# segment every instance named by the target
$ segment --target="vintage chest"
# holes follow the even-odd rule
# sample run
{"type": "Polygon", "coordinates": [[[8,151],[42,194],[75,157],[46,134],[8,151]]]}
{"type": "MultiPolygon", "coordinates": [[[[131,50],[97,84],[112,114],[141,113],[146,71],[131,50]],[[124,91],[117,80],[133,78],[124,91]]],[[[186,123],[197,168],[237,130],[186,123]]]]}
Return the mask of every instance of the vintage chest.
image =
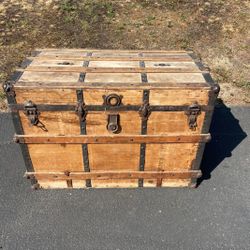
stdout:
{"type": "Polygon", "coordinates": [[[3,85],[8,101],[16,131],[14,139],[21,147],[27,170],[25,176],[31,180],[34,188],[75,188],[98,187],[142,187],[195,186],[197,178],[201,176],[199,168],[205,145],[210,139],[209,128],[216,98],[220,87],[213,82],[208,69],[189,51],[149,51],[74,49],[42,49],[35,52],[23,62],[22,69],[18,70],[12,79],[3,85]]]}

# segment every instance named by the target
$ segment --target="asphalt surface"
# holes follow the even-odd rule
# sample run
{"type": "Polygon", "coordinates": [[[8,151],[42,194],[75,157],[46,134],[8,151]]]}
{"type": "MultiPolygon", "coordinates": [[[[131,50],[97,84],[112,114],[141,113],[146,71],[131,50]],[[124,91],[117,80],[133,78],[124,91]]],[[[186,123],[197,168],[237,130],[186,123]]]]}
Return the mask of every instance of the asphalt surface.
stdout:
{"type": "Polygon", "coordinates": [[[0,114],[0,249],[10,250],[21,249],[27,250],[64,249],[92,249],[97,250],[150,249],[186,249],[231,249],[250,250],[250,141],[248,136],[250,132],[250,107],[234,107],[230,109],[224,106],[216,109],[211,129],[213,139],[206,147],[202,168],[204,175],[197,189],[180,188],[150,189],[115,189],[65,190],[45,190],[31,191],[29,181],[22,178],[25,168],[18,145],[9,142],[14,132],[10,114],[0,114]]]}

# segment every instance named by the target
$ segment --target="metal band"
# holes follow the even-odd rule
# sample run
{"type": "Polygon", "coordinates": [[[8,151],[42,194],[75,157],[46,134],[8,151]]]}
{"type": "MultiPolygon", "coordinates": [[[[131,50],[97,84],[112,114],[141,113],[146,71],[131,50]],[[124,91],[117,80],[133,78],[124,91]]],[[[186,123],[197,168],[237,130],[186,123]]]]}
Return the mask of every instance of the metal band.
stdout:
{"type": "MultiPolygon", "coordinates": [[[[207,84],[209,84],[212,88],[212,89],[209,93],[209,98],[208,105],[209,109],[206,111],[203,124],[201,131],[201,133],[208,133],[209,131],[210,126],[212,118],[215,102],[220,89],[218,84],[215,83],[210,74],[210,73],[206,72],[206,73],[203,72],[202,74],[207,84]]],[[[207,145],[203,142],[200,142],[198,146],[196,156],[192,164],[191,170],[198,170],[202,161],[203,155],[205,149],[205,145],[207,145]]],[[[193,53],[189,53],[189,54],[194,61],[197,66],[200,70],[208,69],[209,71],[209,68],[205,66],[199,58],[193,53]]],[[[197,178],[191,178],[191,181],[190,186],[192,187],[196,187],[197,183],[197,178]]]]}
{"type": "MultiPolygon", "coordinates": [[[[88,145],[86,144],[82,144],[82,151],[84,170],[86,172],[90,172],[89,162],[88,151],[88,145]]],[[[80,124],[80,131],[82,135],[86,135],[87,134],[86,127],[86,119],[83,119],[85,120],[79,118],[80,124]]],[[[78,103],[84,104],[84,99],[83,90],[76,90],[77,98],[78,103]]],[[[87,73],[80,73],[79,80],[80,82],[84,82],[86,74],[87,73]]],[[[86,181],[86,187],[91,187],[91,181],[92,180],[88,179],[86,181]]],[[[89,61],[84,61],[83,65],[84,67],[88,67],[89,63],[89,61]]],[[[91,56],[93,54],[91,53],[87,53],[87,56],[91,56]]]]}
{"type": "MultiPolygon", "coordinates": [[[[118,106],[100,105],[85,105],[87,111],[139,111],[141,107],[141,105],[122,105],[118,106]]],[[[174,111],[179,112],[188,110],[189,105],[153,105],[151,106],[150,107],[150,111],[153,112],[155,111],[160,112],[170,112],[174,111]]],[[[40,111],[75,111],[75,105],[63,105],[65,104],[60,105],[40,104],[36,104],[37,109],[40,111]]],[[[24,110],[24,105],[22,104],[10,104],[9,107],[13,112],[21,110],[24,110]]],[[[201,111],[212,111],[213,109],[213,105],[201,105],[201,111]]],[[[149,90],[144,90],[144,92],[148,92],[149,94],[149,90]]]]}
{"type": "MultiPolygon", "coordinates": [[[[141,73],[141,79],[142,83],[147,83],[148,82],[147,75],[146,73],[141,73]]],[[[144,61],[140,61],[139,64],[141,68],[145,68],[145,62],[144,61]]],[[[141,53],[138,54],[140,55],[138,56],[143,57],[143,54],[141,53]]]]}
{"type": "MultiPolygon", "coordinates": [[[[82,153],[83,159],[84,171],[86,172],[90,172],[89,163],[88,152],[88,148],[87,144],[82,144],[82,153]]],[[[80,126],[80,132],[82,135],[86,135],[86,119],[83,120],[79,118],[80,126]]],[[[76,91],[77,97],[77,99],[79,103],[84,103],[83,94],[83,90],[78,90],[76,91]]],[[[86,187],[91,187],[91,182],[90,180],[86,180],[86,187]]]]}
{"type": "MultiPolygon", "coordinates": [[[[87,73],[82,73],[84,72],[80,73],[79,80],[79,82],[84,82],[86,74],[87,73]]],[[[84,61],[83,66],[84,67],[88,67],[89,65],[89,61],[84,61]]],[[[90,52],[86,54],[88,55],[86,56],[90,56],[88,57],[92,56],[92,52],[90,52]]]]}
{"type": "MultiPolygon", "coordinates": [[[[140,156],[139,167],[139,171],[144,171],[145,163],[146,145],[146,143],[142,143],[140,146],[140,156]]],[[[147,118],[145,119],[142,118],[141,127],[141,134],[143,135],[147,134],[147,118]]],[[[143,95],[142,99],[144,105],[144,103],[149,103],[149,90],[143,90],[143,95]]],[[[148,82],[147,75],[146,73],[141,73],[141,79],[142,83],[146,83],[148,82]]],[[[138,185],[139,187],[143,187],[143,180],[141,177],[138,181],[138,185]]],[[[139,63],[141,68],[145,68],[145,63],[144,61],[140,61],[139,63]]],[[[139,53],[139,56],[143,57],[143,53],[139,53]]]]}
{"type": "MultiPolygon", "coordinates": [[[[20,147],[24,161],[27,171],[34,171],[34,169],[30,156],[27,144],[20,144],[20,147]]],[[[17,134],[19,134],[23,135],[24,133],[22,125],[19,114],[18,112],[12,112],[11,114],[14,127],[17,134]]],[[[8,104],[9,106],[13,106],[17,105],[14,93],[10,94],[6,93],[8,104]]],[[[11,81],[13,85],[15,82],[19,80],[22,75],[23,72],[15,72],[11,77],[10,81],[11,81]]],[[[32,62],[29,60],[30,61],[25,60],[24,62],[23,60],[22,66],[25,67],[32,62]]],[[[37,180],[35,178],[30,180],[32,185],[36,185],[37,184],[37,180]]]]}

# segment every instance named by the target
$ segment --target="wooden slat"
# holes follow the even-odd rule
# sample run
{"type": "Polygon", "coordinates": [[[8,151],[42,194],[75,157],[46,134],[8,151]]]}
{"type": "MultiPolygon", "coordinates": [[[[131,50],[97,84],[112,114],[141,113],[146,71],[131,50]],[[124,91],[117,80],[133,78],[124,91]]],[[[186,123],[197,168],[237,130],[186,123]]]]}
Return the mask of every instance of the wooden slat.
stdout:
{"type": "Polygon", "coordinates": [[[180,170],[178,171],[166,171],[162,172],[156,171],[134,171],[124,172],[113,171],[83,172],[72,172],[68,173],[60,172],[26,172],[24,177],[43,179],[66,180],[80,180],[93,179],[98,180],[121,179],[135,179],[142,178],[149,179],[153,178],[160,179],[179,179],[196,178],[201,177],[201,170],[180,170]]]}
{"type": "Polygon", "coordinates": [[[136,53],[134,52],[141,53],[171,53],[169,54],[176,53],[185,53],[185,55],[188,51],[190,54],[190,51],[182,50],[125,50],[127,49],[121,50],[117,49],[119,50],[113,49],[115,50],[107,49],[94,49],[88,48],[84,49],[80,48],[37,48],[36,50],[37,52],[44,51],[54,51],[60,53],[60,51],[65,51],[74,52],[72,51],[81,52],[110,52],[116,54],[116,53],[127,52],[136,53]]]}
{"type": "MultiPolygon", "coordinates": [[[[105,56],[107,57],[99,56],[94,56],[90,57],[86,56],[79,57],[77,56],[67,55],[63,54],[65,55],[47,55],[36,57],[28,57],[28,59],[32,60],[36,59],[37,60],[53,60],[58,59],[62,60],[87,61],[140,61],[141,59],[140,57],[130,56],[122,56],[124,57],[118,56],[105,56]]],[[[192,62],[192,58],[186,55],[176,56],[168,56],[162,55],[160,56],[147,56],[143,57],[144,62],[145,61],[151,61],[172,62],[192,62]]]]}
{"type": "Polygon", "coordinates": [[[185,68],[181,67],[171,68],[163,68],[165,67],[157,68],[153,67],[143,68],[136,67],[132,68],[122,67],[117,68],[113,67],[108,68],[106,67],[85,67],[73,66],[69,67],[63,66],[65,67],[59,66],[61,67],[55,66],[30,66],[25,69],[17,69],[20,71],[41,72],[67,72],[88,73],[204,73],[197,68],[185,68]]]}
{"type": "Polygon", "coordinates": [[[210,134],[177,134],[179,135],[173,134],[167,135],[122,135],[124,136],[116,135],[104,136],[82,135],[78,135],[56,136],[48,136],[26,135],[15,135],[15,141],[20,143],[37,144],[43,143],[50,144],[80,144],[84,143],[91,144],[104,144],[108,143],[119,144],[123,143],[126,144],[157,143],[157,144],[164,143],[185,143],[204,142],[208,142],[211,138],[210,134]]]}
{"type": "Polygon", "coordinates": [[[110,82],[112,83],[104,82],[85,82],[84,84],[81,82],[57,82],[53,83],[49,82],[27,82],[21,80],[15,84],[14,89],[27,89],[28,86],[33,88],[31,89],[39,89],[43,88],[50,89],[48,88],[63,89],[77,89],[81,86],[81,89],[101,89],[105,88],[106,89],[110,88],[115,89],[113,88],[126,89],[128,88],[131,89],[176,89],[176,88],[185,90],[186,89],[197,89],[202,88],[207,89],[211,89],[211,86],[204,82],[180,82],[182,83],[172,82],[160,83],[158,82],[141,84],[141,82],[126,83],[118,82],[110,82]]]}

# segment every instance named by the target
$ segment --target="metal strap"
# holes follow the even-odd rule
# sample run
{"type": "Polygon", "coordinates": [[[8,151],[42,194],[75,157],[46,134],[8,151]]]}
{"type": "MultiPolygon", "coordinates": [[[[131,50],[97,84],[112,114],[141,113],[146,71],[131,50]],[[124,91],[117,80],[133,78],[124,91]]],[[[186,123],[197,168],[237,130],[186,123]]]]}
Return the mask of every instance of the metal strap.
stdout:
{"type": "MultiPolygon", "coordinates": [[[[30,156],[27,144],[20,144],[20,147],[24,161],[27,171],[34,171],[34,169],[30,156]]],[[[22,125],[19,114],[19,112],[12,112],[11,114],[14,127],[17,134],[19,134],[23,135],[24,133],[22,125]]],[[[13,106],[17,105],[16,99],[15,97],[15,93],[10,94],[6,93],[8,103],[11,107],[13,104],[13,106]]],[[[19,80],[22,75],[23,72],[15,72],[11,77],[11,79],[10,79],[13,83],[14,84],[19,80]]],[[[37,184],[37,180],[36,179],[32,179],[31,182],[32,185],[36,185],[37,184]]],[[[27,62],[26,59],[22,64],[26,66],[31,63],[31,61],[27,62]]]]}
{"type": "MultiPolygon", "coordinates": [[[[88,151],[88,145],[86,144],[82,144],[82,151],[84,170],[86,172],[90,172],[89,162],[88,151]]],[[[83,120],[79,118],[80,124],[80,131],[82,135],[86,135],[87,134],[86,125],[86,119],[83,120]]],[[[81,90],[76,90],[78,104],[79,103],[84,104],[84,96],[82,88],[81,90]]],[[[80,73],[79,80],[79,81],[84,82],[86,74],[87,73],[80,73]]],[[[92,180],[88,179],[86,181],[86,187],[91,187],[91,181],[92,180]]],[[[83,65],[84,67],[88,67],[89,63],[89,61],[84,61],[83,65]]],[[[87,53],[87,56],[91,56],[92,55],[91,51],[90,53],[87,53]]]]}
{"type": "MultiPolygon", "coordinates": [[[[145,163],[146,144],[147,143],[142,143],[140,146],[140,158],[139,167],[139,171],[144,171],[145,163]]],[[[147,119],[143,119],[142,117],[141,128],[141,134],[143,135],[147,134],[147,119]]],[[[144,103],[149,102],[149,90],[144,90],[143,93],[142,102],[144,103]]],[[[142,83],[146,83],[148,82],[147,75],[146,73],[141,73],[141,79],[142,83]]],[[[139,187],[143,187],[143,180],[141,177],[138,181],[138,185],[139,187]]],[[[145,68],[145,62],[143,61],[139,61],[140,67],[145,68]]],[[[140,52],[139,56],[143,57],[143,54],[141,53],[140,52]]]]}
{"type": "MultiPolygon", "coordinates": [[[[87,73],[82,73],[84,72],[80,73],[79,80],[79,82],[84,82],[86,74],[87,73]]],[[[89,61],[84,61],[83,65],[84,67],[88,67],[89,65],[89,61]]],[[[90,52],[88,53],[87,54],[88,57],[92,56],[92,52],[90,52]]]]}

